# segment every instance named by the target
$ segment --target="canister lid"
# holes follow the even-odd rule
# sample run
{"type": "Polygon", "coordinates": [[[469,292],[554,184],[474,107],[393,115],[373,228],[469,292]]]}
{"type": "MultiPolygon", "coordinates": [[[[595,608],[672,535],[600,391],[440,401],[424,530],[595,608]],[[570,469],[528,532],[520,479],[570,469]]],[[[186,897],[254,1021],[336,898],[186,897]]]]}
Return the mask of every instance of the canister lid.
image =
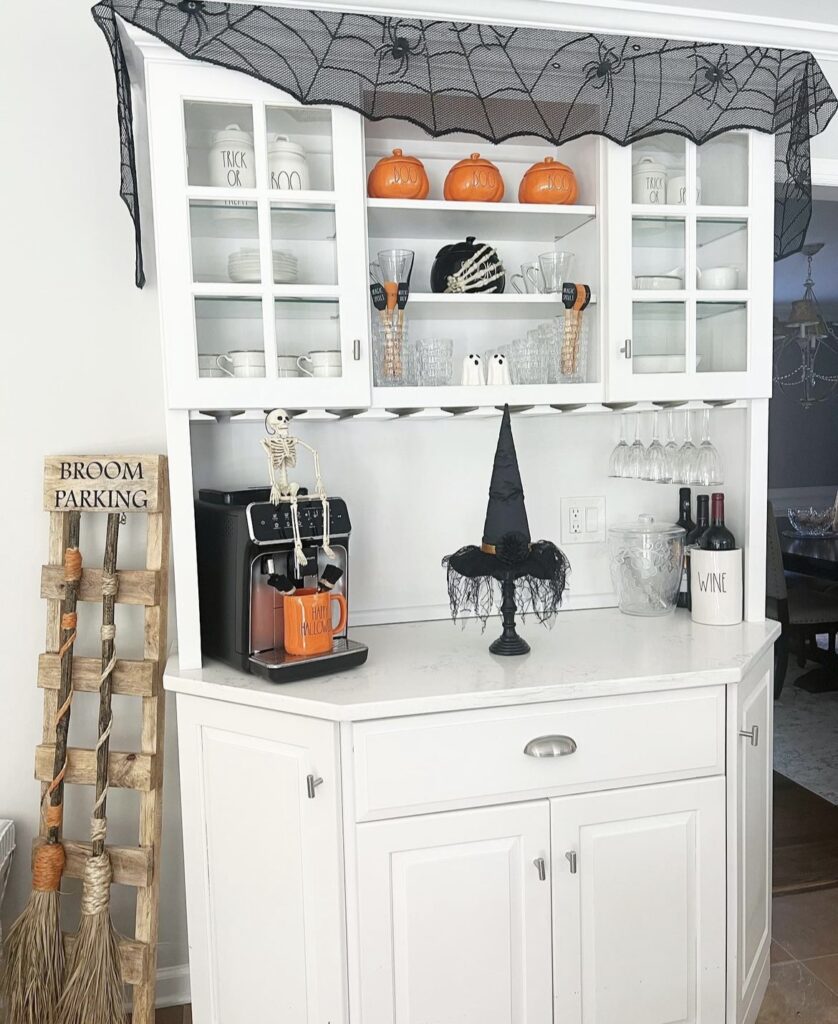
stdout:
{"type": "Polygon", "coordinates": [[[214,143],[253,146],[252,133],[241,129],[238,124],[229,124],[224,129],[215,133],[213,137],[214,143]]]}
{"type": "Polygon", "coordinates": [[[301,156],[305,156],[305,151],[302,146],[291,141],[288,136],[280,134],[275,134],[268,137],[268,154],[283,153],[290,153],[301,156]]]}
{"type": "Polygon", "coordinates": [[[610,527],[608,531],[609,535],[632,537],[652,537],[656,539],[672,539],[686,535],[686,531],[676,524],[661,522],[657,522],[652,514],[640,514],[636,520],[616,524],[610,527]]]}

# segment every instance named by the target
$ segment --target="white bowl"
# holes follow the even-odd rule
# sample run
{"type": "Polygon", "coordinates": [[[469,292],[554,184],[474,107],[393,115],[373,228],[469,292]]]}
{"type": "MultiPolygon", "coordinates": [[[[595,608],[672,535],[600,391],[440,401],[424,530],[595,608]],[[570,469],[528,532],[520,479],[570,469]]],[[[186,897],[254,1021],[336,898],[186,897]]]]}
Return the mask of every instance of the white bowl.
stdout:
{"type": "Polygon", "coordinates": [[[636,275],[634,279],[634,285],[636,290],[664,291],[674,290],[679,290],[683,288],[683,278],[671,275],[636,275]]]}
{"type": "Polygon", "coordinates": [[[737,289],[739,276],[737,267],[715,267],[699,271],[697,285],[700,290],[713,290],[724,291],[737,289]]]}

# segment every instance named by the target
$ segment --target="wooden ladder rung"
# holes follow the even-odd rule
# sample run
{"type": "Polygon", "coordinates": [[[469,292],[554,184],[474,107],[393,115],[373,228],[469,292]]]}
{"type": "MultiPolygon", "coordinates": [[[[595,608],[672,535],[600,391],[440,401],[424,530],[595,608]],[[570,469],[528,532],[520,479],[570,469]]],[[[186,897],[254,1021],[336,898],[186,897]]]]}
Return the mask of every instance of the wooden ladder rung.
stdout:
{"type": "MultiPolygon", "coordinates": [[[[108,763],[108,779],[111,787],[147,791],[152,790],[157,783],[157,757],[152,754],[110,751],[108,763]]],[[[67,769],[64,781],[71,784],[96,785],[96,756],[93,750],[77,748],[67,748],[67,769]]],[[[50,782],[53,777],[55,744],[41,744],[36,748],[35,777],[42,782],[50,782]]]]}
{"type": "MultiPolygon", "coordinates": [[[[161,596],[160,572],[156,570],[119,570],[117,574],[119,582],[116,603],[148,606],[159,605],[161,596]]],[[[42,568],[41,585],[41,598],[63,601],[66,587],[63,567],[45,564],[42,568]]],[[[83,569],[77,600],[85,601],[102,602],[102,569],[83,569]]]]}
{"type": "MultiPolygon", "coordinates": [[[[140,888],[150,885],[153,875],[153,853],[150,847],[128,847],[105,845],[110,857],[113,873],[113,883],[140,888]]],[[[66,856],[64,875],[73,878],[83,878],[85,865],[91,851],[91,844],[64,838],[62,842],[66,856]]],[[[33,842],[33,856],[36,849],[46,841],[43,837],[36,837],[33,842]]]]}
{"type": "MultiPolygon", "coordinates": [[[[158,663],[153,660],[130,660],[118,659],[112,675],[112,690],[114,694],[144,697],[154,696],[156,692],[156,681],[158,673],[158,663]]],[[[94,657],[73,657],[72,689],[81,692],[98,692],[100,687],[101,669],[101,659],[94,657]]],[[[58,654],[47,653],[39,655],[38,676],[38,686],[44,689],[58,690],[60,686],[60,661],[58,654]]]]}
{"type": "MultiPolygon", "coordinates": [[[[148,977],[148,947],[146,943],[136,940],[120,937],[118,941],[122,976],[124,982],[135,986],[143,983],[148,977]]],[[[63,936],[65,955],[68,959],[76,940],[76,934],[65,932],[63,936]]]]}

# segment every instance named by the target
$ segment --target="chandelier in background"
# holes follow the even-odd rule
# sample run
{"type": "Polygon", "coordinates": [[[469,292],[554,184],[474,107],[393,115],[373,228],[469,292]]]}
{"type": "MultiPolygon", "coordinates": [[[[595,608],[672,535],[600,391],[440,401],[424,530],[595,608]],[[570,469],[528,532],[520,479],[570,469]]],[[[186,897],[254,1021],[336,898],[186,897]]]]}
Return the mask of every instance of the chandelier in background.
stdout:
{"type": "Polygon", "coordinates": [[[808,261],[803,297],[793,302],[789,319],[785,321],[774,318],[774,359],[773,380],[778,387],[795,398],[807,409],[821,402],[838,396],[838,334],[823,314],[815,294],[812,273],[813,258],[823,248],[824,242],[805,244],[801,251],[808,261]]]}

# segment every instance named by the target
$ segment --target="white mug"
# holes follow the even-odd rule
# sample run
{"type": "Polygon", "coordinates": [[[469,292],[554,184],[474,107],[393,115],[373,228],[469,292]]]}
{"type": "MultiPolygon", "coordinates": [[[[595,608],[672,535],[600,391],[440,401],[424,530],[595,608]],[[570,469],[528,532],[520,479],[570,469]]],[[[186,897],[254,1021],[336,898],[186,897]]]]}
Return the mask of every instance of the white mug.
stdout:
{"type": "Polygon", "coordinates": [[[216,360],[217,367],[225,374],[231,377],[252,378],[265,376],[265,358],[263,352],[248,350],[241,350],[219,355],[216,360]],[[231,369],[224,364],[229,363],[231,369]]]}
{"type": "Polygon", "coordinates": [[[690,552],[690,591],[693,622],[711,625],[732,625],[741,623],[743,616],[742,550],[715,551],[692,548],[690,552]]]}
{"type": "Polygon", "coordinates": [[[279,378],[298,378],[302,375],[297,363],[297,356],[279,355],[277,358],[277,374],[279,378]]]}
{"type": "Polygon", "coordinates": [[[199,377],[206,378],[219,378],[227,376],[226,371],[222,370],[217,364],[218,355],[214,354],[198,354],[198,363],[199,377]]]}
{"type": "Polygon", "coordinates": [[[297,366],[306,376],[323,377],[340,377],[342,372],[341,361],[341,353],[336,350],[311,351],[308,355],[301,355],[296,361],[297,366]],[[304,363],[310,364],[311,368],[305,367],[304,363]]]}

